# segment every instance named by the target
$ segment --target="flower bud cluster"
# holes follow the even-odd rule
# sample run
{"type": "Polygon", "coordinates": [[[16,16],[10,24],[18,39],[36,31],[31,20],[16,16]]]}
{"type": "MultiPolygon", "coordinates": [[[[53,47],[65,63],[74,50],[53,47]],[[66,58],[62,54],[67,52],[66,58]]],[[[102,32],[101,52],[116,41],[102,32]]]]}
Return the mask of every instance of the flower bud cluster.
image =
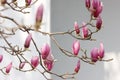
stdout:
{"type": "Polygon", "coordinates": [[[53,67],[54,62],[54,58],[51,52],[51,50],[49,44],[46,43],[46,45],[45,43],[41,49],[41,56],[43,60],[43,62],[48,71],[52,71],[51,70],[53,67]]]}

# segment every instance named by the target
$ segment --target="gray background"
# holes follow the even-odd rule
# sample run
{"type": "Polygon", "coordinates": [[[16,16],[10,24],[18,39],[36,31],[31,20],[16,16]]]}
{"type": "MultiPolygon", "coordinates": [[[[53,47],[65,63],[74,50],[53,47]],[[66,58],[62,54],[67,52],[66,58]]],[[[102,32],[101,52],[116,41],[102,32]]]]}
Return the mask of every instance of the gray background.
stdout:
{"type": "MultiPolygon", "coordinates": [[[[104,9],[102,13],[103,22],[104,27],[96,34],[92,36],[98,40],[95,42],[85,41],[81,41],[81,47],[82,47],[88,50],[88,54],[89,56],[89,51],[94,47],[96,46],[99,47],[99,43],[102,41],[104,43],[105,51],[106,53],[111,52],[119,52],[120,50],[119,44],[120,40],[119,36],[120,32],[119,24],[120,22],[120,13],[119,9],[120,5],[119,6],[120,2],[119,0],[102,0],[104,7],[104,9]]],[[[69,29],[73,28],[74,21],[77,21],[80,25],[84,20],[85,22],[89,20],[89,13],[85,7],[84,2],[84,0],[51,0],[51,32],[60,31],[65,31],[69,29]]],[[[107,76],[104,69],[104,63],[102,62],[98,62],[95,66],[87,64],[81,61],[81,68],[79,74],[77,74],[76,79],[77,80],[105,80],[105,78],[103,77],[107,76]]],[[[67,72],[71,72],[74,67],[76,64],[77,59],[71,58],[69,58],[65,56],[60,52],[58,48],[56,48],[52,41],[52,46],[54,55],[58,60],[55,64],[53,71],[61,74],[67,71],[67,72]]],[[[63,47],[68,50],[71,50],[71,46],[74,39],[69,36],[57,36],[55,37],[61,45],[63,47]]],[[[56,76],[53,76],[54,80],[61,80],[61,78],[57,78],[56,76]]]]}

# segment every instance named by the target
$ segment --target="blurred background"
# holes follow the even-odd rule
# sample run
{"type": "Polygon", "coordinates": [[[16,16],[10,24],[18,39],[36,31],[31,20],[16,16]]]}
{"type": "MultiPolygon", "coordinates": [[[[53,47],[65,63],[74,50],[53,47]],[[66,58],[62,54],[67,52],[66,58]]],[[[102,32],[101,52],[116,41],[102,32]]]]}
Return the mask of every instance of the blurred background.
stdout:
{"type": "MultiPolygon", "coordinates": [[[[93,35],[93,38],[97,39],[97,41],[80,41],[81,47],[87,49],[87,54],[90,55],[90,52],[93,47],[99,47],[99,42],[103,42],[105,49],[105,59],[113,58],[113,61],[109,62],[97,62],[96,65],[92,65],[85,63],[81,61],[81,67],[80,71],[76,76],[76,80],[120,80],[120,45],[119,47],[120,39],[119,35],[120,33],[120,29],[119,25],[120,17],[120,9],[119,11],[120,4],[119,6],[120,1],[118,0],[100,0],[103,2],[104,8],[103,6],[103,11],[101,15],[103,19],[103,26],[104,26],[98,33],[93,35]]],[[[43,20],[44,25],[42,25],[42,29],[43,31],[52,32],[58,32],[67,31],[68,29],[72,29],[74,25],[74,23],[76,20],[80,26],[83,21],[86,22],[90,19],[90,15],[85,6],[85,0],[38,0],[38,3],[31,8],[26,9],[32,13],[28,15],[22,15],[19,13],[13,13],[14,11],[12,10],[2,13],[3,14],[14,18],[22,24],[29,25],[33,25],[35,20],[34,20],[36,12],[37,7],[42,3],[45,5],[45,14],[43,20]]],[[[52,52],[55,57],[57,60],[54,67],[52,71],[57,73],[59,74],[63,74],[67,72],[73,72],[74,68],[76,65],[77,59],[68,57],[61,53],[61,51],[57,48],[52,40],[50,42],[49,36],[42,37],[44,36],[40,35],[39,36],[38,38],[38,34],[33,32],[33,36],[38,46],[40,47],[46,42],[50,43],[52,47],[52,52]]],[[[7,75],[7,76],[0,73],[0,80],[34,80],[32,79],[39,80],[45,80],[44,77],[37,72],[27,73],[21,73],[17,71],[12,69],[11,74],[13,75],[7,75]]],[[[61,46],[70,51],[71,51],[72,43],[74,40],[73,38],[67,35],[58,35],[60,36],[55,36],[55,37],[61,45],[61,46]]],[[[22,33],[18,31],[16,36],[13,37],[9,39],[10,42],[14,41],[15,43],[13,44],[24,44],[24,39],[25,39],[27,35],[26,33],[22,33]]],[[[17,59],[9,55],[4,53],[3,49],[0,49],[1,53],[5,58],[4,63],[3,61],[1,65],[0,63],[0,67],[6,65],[12,61],[14,62],[14,65],[18,66],[17,62],[14,60],[17,59]]],[[[54,80],[61,80],[61,78],[54,76],[52,76],[54,80]]],[[[5,27],[12,26],[16,26],[10,22],[4,24],[10,24],[5,27]]],[[[25,4],[20,1],[22,0],[18,0],[19,4],[22,5],[25,4]]],[[[5,46],[4,41],[2,41],[1,39],[1,45],[5,46]]],[[[30,59],[29,52],[26,56],[30,59]]],[[[35,54],[33,49],[32,55],[36,55],[36,52],[35,54]]],[[[30,47],[33,48],[33,46],[30,47]]]]}
{"type": "MultiPolygon", "coordinates": [[[[119,55],[120,49],[120,36],[119,38],[120,30],[119,24],[120,18],[120,9],[119,11],[120,4],[119,6],[120,1],[118,0],[100,0],[103,2],[104,8],[103,6],[103,11],[101,15],[103,19],[103,26],[104,26],[98,33],[93,35],[93,38],[97,39],[97,41],[80,41],[81,45],[81,47],[87,49],[87,54],[89,55],[90,50],[94,47],[99,47],[99,43],[102,42],[103,42],[105,49],[105,59],[113,58],[114,60],[110,62],[97,62],[96,65],[90,65],[81,61],[81,67],[80,71],[77,75],[76,78],[77,76],[76,80],[116,80],[120,80],[120,53],[119,55]]],[[[51,32],[62,31],[66,31],[69,29],[73,28],[74,24],[75,21],[77,21],[80,26],[83,21],[86,22],[89,20],[90,16],[90,15],[85,6],[85,0],[51,0],[51,32]]],[[[54,70],[52,71],[57,72],[60,74],[64,73],[66,71],[68,72],[72,72],[77,61],[77,59],[67,57],[63,55],[55,45],[52,41],[51,44],[53,49],[53,53],[55,57],[58,61],[55,63],[54,70]]],[[[71,49],[72,43],[74,39],[71,37],[67,35],[65,37],[65,35],[63,36],[55,36],[55,37],[61,45],[61,46],[70,51],[71,49]]],[[[57,76],[53,76],[54,80],[60,80],[62,79],[55,77],[57,76]]]]}

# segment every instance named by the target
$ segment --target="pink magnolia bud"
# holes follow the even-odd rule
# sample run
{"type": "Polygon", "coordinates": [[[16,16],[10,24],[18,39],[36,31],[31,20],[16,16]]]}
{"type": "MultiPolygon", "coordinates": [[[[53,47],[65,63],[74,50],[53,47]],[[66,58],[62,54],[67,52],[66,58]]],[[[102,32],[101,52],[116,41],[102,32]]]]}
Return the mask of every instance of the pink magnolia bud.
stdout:
{"type": "Polygon", "coordinates": [[[78,55],[78,54],[80,50],[80,42],[76,40],[77,41],[74,41],[72,46],[72,50],[74,54],[74,55],[78,55]]]}
{"type": "Polygon", "coordinates": [[[29,48],[31,40],[32,40],[32,34],[29,34],[26,39],[24,45],[25,48],[29,48]]]}
{"type": "Polygon", "coordinates": [[[12,62],[6,66],[6,73],[9,73],[12,67],[12,62]]]}
{"type": "Polygon", "coordinates": [[[97,0],[93,0],[93,5],[92,3],[93,9],[94,9],[92,13],[94,17],[98,17],[100,13],[101,13],[103,9],[103,5],[101,1],[97,0]]]}
{"type": "Polygon", "coordinates": [[[97,53],[99,52],[98,47],[97,49],[96,47],[92,49],[91,54],[91,58],[93,62],[96,62],[98,59],[99,54],[97,53]]]}
{"type": "Polygon", "coordinates": [[[38,56],[34,56],[33,58],[32,56],[31,63],[32,67],[35,68],[38,66],[39,62],[39,57],[38,56]]]}
{"type": "Polygon", "coordinates": [[[40,27],[42,21],[43,15],[43,8],[44,8],[43,4],[42,4],[38,7],[36,15],[36,21],[35,28],[38,32],[38,30],[40,27]]]}
{"type": "Polygon", "coordinates": [[[3,55],[0,55],[0,63],[1,63],[3,59],[3,55]]]}
{"type": "Polygon", "coordinates": [[[74,23],[74,27],[77,35],[78,33],[79,35],[80,31],[79,26],[77,22],[74,23]]]}
{"type": "Polygon", "coordinates": [[[91,4],[90,0],[85,0],[85,2],[86,8],[90,8],[91,4]]]}
{"type": "Polygon", "coordinates": [[[19,69],[22,69],[24,67],[25,63],[26,62],[21,62],[19,65],[19,69]]]}
{"type": "Polygon", "coordinates": [[[82,25],[82,33],[84,38],[87,38],[88,36],[88,29],[86,25],[87,24],[83,22],[82,25]]]}
{"type": "Polygon", "coordinates": [[[100,0],[92,0],[92,8],[96,10],[99,6],[100,0]]]}
{"type": "Polygon", "coordinates": [[[45,60],[44,63],[48,71],[51,71],[53,67],[53,61],[49,60],[45,60]]]}
{"type": "Polygon", "coordinates": [[[50,52],[50,46],[46,43],[41,49],[41,51],[42,59],[46,59],[50,52]]]}
{"type": "Polygon", "coordinates": [[[74,70],[77,74],[80,69],[80,60],[78,60],[77,64],[74,70]]]}
{"type": "Polygon", "coordinates": [[[50,53],[46,59],[44,60],[44,64],[49,72],[50,70],[51,72],[52,67],[53,68],[54,56],[50,53]]]}
{"type": "Polygon", "coordinates": [[[97,18],[96,27],[98,30],[101,29],[102,24],[102,20],[100,16],[97,18]]]}
{"type": "Polygon", "coordinates": [[[99,57],[102,58],[104,57],[104,48],[103,43],[100,43],[99,53],[99,57]]]}
{"type": "Polygon", "coordinates": [[[31,4],[31,0],[25,0],[26,4],[26,6],[29,6],[31,4]]]}

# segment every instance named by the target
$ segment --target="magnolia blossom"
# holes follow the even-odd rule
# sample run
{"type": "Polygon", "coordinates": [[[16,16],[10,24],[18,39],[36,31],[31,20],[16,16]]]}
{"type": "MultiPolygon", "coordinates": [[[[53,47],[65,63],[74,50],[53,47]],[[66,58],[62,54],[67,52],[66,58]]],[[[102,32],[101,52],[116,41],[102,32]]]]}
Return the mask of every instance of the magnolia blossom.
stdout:
{"type": "Polygon", "coordinates": [[[104,50],[103,43],[100,43],[100,48],[96,48],[96,47],[92,49],[91,54],[91,58],[93,62],[95,62],[99,59],[102,59],[104,56],[104,50]]]}
{"type": "Polygon", "coordinates": [[[28,35],[25,41],[24,46],[25,48],[29,48],[31,40],[32,40],[32,34],[28,34],[28,35]]]}
{"type": "Polygon", "coordinates": [[[0,63],[1,63],[3,59],[3,55],[0,55],[0,63]]]}
{"type": "Polygon", "coordinates": [[[78,54],[80,50],[80,42],[76,40],[73,42],[72,48],[72,52],[73,50],[74,55],[78,55],[78,54]]]}
{"type": "Polygon", "coordinates": [[[91,58],[93,62],[96,62],[98,59],[99,53],[98,55],[99,52],[98,47],[97,49],[96,47],[92,49],[91,54],[91,58]]]}
{"type": "Polygon", "coordinates": [[[45,60],[44,59],[44,64],[48,71],[51,71],[53,67],[54,61],[54,57],[50,52],[49,54],[45,60]]]}
{"type": "Polygon", "coordinates": [[[80,69],[80,60],[78,60],[77,64],[74,70],[77,74],[80,69]]]}
{"type": "Polygon", "coordinates": [[[42,59],[46,59],[50,52],[50,46],[46,43],[41,49],[41,53],[42,59]]]}
{"type": "Polygon", "coordinates": [[[25,63],[26,62],[21,62],[19,65],[19,69],[22,69],[24,67],[25,63]]]}
{"type": "Polygon", "coordinates": [[[89,33],[88,29],[86,25],[87,24],[83,22],[82,25],[82,34],[84,38],[87,38],[88,37],[88,33],[89,33]]]}
{"type": "Polygon", "coordinates": [[[9,73],[12,67],[12,62],[6,66],[6,73],[9,73]]]}
{"type": "Polygon", "coordinates": [[[33,58],[32,56],[31,63],[32,67],[35,68],[38,66],[39,62],[39,57],[38,56],[34,56],[33,58]]]}
{"type": "Polygon", "coordinates": [[[98,30],[101,29],[102,23],[102,18],[99,16],[97,19],[96,23],[96,27],[98,30]]]}
{"type": "Polygon", "coordinates": [[[77,35],[78,33],[79,35],[80,31],[79,26],[77,22],[74,23],[74,27],[77,35]]]}
{"type": "Polygon", "coordinates": [[[103,43],[100,43],[99,54],[99,58],[103,58],[104,56],[104,48],[103,43]]]}
{"type": "Polygon", "coordinates": [[[30,5],[32,0],[25,0],[26,4],[26,6],[29,6],[30,5]]]}
{"type": "Polygon", "coordinates": [[[92,0],[92,7],[93,11],[92,9],[92,14],[94,17],[98,17],[102,11],[103,9],[103,3],[99,0],[92,0]]]}
{"type": "Polygon", "coordinates": [[[39,29],[42,22],[43,14],[43,9],[44,7],[42,3],[38,8],[36,14],[36,19],[35,28],[38,32],[38,28],[39,29]]]}
{"type": "Polygon", "coordinates": [[[89,9],[91,5],[91,4],[90,0],[85,0],[86,9],[87,7],[89,9]]]}

